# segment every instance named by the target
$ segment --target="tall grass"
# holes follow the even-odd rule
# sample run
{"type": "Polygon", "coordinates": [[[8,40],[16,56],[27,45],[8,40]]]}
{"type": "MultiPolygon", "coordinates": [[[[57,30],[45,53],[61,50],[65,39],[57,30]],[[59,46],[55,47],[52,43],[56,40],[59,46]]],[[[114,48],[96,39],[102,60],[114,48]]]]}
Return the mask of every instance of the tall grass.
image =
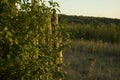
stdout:
{"type": "Polygon", "coordinates": [[[103,55],[112,56],[120,56],[120,44],[114,44],[105,42],[107,43],[103,43],[101,40],[99,41],[94,42],[96,41],[87,41],[80,39],[82,40],[77,41],[73,41],[72,44],[72,49],[75,49],[80,51],[81,52],[93,53],[98,55],[102,55],[105,56],[103,55]]]}
{"type": "Polygon", "coordinates": [[[80,40],[78,41],[72,41],[72,48],[68,50],[65,52],[64,53],[64,62],[67,64],[64,69],[66,70],[67,74],[66,73],[66,78],[63,80],[119,80],[120,70],[120,61],[119,63],[120,57],[120,44],[103,43],[102,41],[90,41],[80,40]]]}

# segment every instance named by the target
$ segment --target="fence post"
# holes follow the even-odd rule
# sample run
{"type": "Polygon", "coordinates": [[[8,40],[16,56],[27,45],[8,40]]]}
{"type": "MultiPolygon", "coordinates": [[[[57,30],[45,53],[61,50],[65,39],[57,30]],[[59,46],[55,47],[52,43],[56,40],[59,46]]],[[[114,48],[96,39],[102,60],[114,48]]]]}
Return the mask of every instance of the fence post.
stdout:
{"type": "MultiPolygon", "coordinates": [[[[56,32],[55,32],[57,36],[56,39],[56,48],[59,48],[62,41],[61,35],[61,31],[60,33],[58,26],[59,27],[58,23],[59,25],[58,18],[58,14],[55,14],[55,22],[57,30],[56,32]]],[[[59,54],[59,64],[62,64],[63,63],[63,59],[61,58],[63,58],[62,51],[62,49],[59,54]]],[[[58,67],[58,70],[59,72],[62,71],[62,66],[58,67]]],[[[62,80],[62,78],[59,78],[59,80],[62,80]]]]}

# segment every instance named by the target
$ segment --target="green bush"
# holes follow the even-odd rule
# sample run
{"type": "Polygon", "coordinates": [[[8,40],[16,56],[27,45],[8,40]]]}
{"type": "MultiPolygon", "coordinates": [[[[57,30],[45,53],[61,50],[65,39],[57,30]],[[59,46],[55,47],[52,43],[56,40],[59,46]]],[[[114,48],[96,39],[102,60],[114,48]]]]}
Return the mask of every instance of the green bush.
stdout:
{"type": "Polygon", "coordinates": [[[61,50],[63,50],[66,45],[66,43],[67,37],[65,36],[66,34],[61,26],[52,22],[52,26],[54,26],[55,27],[54,32],[56,31],[57,32],[56,35],[51,35],[48,30],[48,26],[49,26],[51,22],[50,21],[51,17],[53,19],[55,16],[58,4],[57,2],[49,1],[50,5],[50,7],[46,6],[44,1],[40,0],[36,1],[32,4],[28,2],[22,3],[21,0],[11,0],[5,1],[7,0],[1,0],[0,3],[0,50],[0,79],[3,80],[50,80],[55,80],[60,78],[63,77],[63,71],[57,70],[59,69],[57,68],[62,66],[62,63],[59,62],[59,54],[61,50]],[[60,44],[62,44],[58,47],[54,46],[56,45],[56,40],[59,40],[57,39],[62,39],[64,40],[64,44],[61,40],[60,44]],[[20,9],[18,10],[16,5],[19,5],[20,9]],[[61,34],[61,35],[58,34],[62,33],[61,34]],[[53,46],[55,47],[50,47],[53,46]]]}

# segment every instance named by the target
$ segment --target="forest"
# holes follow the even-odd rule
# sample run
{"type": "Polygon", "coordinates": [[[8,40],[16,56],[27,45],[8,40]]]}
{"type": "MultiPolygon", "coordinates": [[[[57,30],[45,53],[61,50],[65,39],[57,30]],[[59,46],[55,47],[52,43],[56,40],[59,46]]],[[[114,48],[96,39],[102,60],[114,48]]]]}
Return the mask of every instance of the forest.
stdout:
{"type": "Polygon", "coordinates": [[[119,43],[120,43],[120,19],[105,18],[93,17],[75,16],[65,15],[61,14],[60,16],[59,14],[59,19],[60,23],[65,25],[67,33],[68,32],[69,32],[71,39],[80,39],[82,38],[86,40],[93,40],[95,41],[100,40],[104,42],[119,43]]]}

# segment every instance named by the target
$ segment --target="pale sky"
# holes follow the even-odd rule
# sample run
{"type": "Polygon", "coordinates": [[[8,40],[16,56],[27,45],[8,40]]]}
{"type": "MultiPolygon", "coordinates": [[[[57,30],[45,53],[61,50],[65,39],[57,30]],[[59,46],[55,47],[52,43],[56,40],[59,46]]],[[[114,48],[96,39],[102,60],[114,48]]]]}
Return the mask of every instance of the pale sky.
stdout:
{"type": "Polygon", "coordinates": [[[88,16],[103,17],[115,18],[119,18],[120,20],[120,0],[54,0],[52,1],[56,1],[60,4],[60,8],[58,9],[60,9],[62,14],[74,15],[78,15],[79,17],[79,15],[88,16]]]}

